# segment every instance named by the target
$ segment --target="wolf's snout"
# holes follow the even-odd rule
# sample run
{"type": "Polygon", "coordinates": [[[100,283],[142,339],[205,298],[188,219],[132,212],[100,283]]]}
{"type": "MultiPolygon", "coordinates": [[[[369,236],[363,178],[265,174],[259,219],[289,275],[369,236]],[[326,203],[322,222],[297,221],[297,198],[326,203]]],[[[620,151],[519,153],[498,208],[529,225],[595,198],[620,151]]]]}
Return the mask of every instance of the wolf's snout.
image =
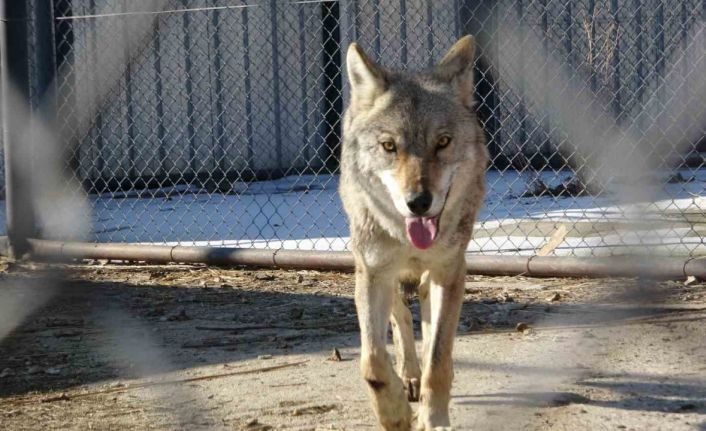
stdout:
{"type": "Polygon", "coordinates": [[[409,209],[413,214],[420,216],[424,214],[428,211],[432,204],[433,198],[432,194],[427,190],[422,191],[422,192],[409,195],[406,202],[409,209]]]}

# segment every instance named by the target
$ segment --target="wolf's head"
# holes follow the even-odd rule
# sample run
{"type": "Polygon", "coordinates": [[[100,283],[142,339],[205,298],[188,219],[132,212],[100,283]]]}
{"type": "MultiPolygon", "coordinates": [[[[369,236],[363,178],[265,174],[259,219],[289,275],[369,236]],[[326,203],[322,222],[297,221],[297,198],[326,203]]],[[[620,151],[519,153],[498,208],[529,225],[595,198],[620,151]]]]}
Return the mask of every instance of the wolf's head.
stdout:
{"type": "Polygon", "coordinates": [[[376,64],[354,43],[350,45],[347,54],[347,69],[351,92],[351,98],[346,118],[345,135],[354,137],[350,154],[360,174],[377,177],[384,185],[400,218],[404,219],[407,237],[416,248],[424,249],[431,246],[439,230],[439,219],[446,206],[450,188],[458,170],[474,158],[484,157],[483,141],[473,108],[473,64],[475,47],[473,36],[465,36],[452,47],[436,67],[427,72],[410,75],[389,71],[376,64]]]}

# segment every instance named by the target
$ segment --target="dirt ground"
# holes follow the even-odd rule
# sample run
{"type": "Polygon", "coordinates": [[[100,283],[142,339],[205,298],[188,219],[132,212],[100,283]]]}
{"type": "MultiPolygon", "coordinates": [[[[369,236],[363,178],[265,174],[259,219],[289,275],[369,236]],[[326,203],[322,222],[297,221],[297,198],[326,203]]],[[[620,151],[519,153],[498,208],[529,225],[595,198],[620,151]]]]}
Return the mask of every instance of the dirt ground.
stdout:
{"type": "MultiPolygon", "coordinates": [[[[358,373],[359,341],[353,301],[353,281],[350,274],[303,271],[232,269],[177,265],[120,265],[97,261],[90,265],[52,266],[0,262],[0,430],[106,429],[253,430],[376,429],[365,387],[358,373]]],[[[635,280],[541,279],[467,276],[465,304],[455,348],[455,376],[451,409],[454,426],[460,430],[706,430],[706,284],[635,280]]],[[[410,303],[419,329],[418,303],[410,303]]]]}

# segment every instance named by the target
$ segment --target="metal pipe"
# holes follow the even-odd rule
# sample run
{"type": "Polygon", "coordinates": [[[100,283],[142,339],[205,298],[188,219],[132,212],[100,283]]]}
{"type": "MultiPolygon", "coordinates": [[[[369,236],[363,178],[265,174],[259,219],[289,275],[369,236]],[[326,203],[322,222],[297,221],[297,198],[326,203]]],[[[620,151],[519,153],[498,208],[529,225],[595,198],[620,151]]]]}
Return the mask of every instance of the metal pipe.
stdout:
{"type": "MultiPolygon", "coordinates": [[[[239,265],[275,268],[350,271],[354,268],[353,255],[348,252],[334,252],[287,250],[249,249],[200,246],[181,246],[64,242],[47,240],[29,239],[31,257],[38,259],[65,260],[100,259],[162,263],[172,262],[183,263],[200,263],[214,265],[239,265]]],[[[536,277],[639,277],[664,279],[683,279],[690,276],[706,281],[706,258],[644,256],[599,258],[593,257],[485,256],[468,256],[466,265],[468,273],[481,275],[506,276],[522,275],[536,277]]]]}
{"type": "Polygon", "coordinates": [[[467,269],[469,273],[474,273],[490,275],[527,275],[537,277],[621,277],[639,276],[647,278],[663,278],[667,279],[684,278],[688,275],[697,275],[706,276],[706,268],[695,263],[696,259],[669,257],[647,256],[582,257],[546,256],[475,256],[467,260],[467,269]],[[695,262],[690,264],[687,274],[686,265],[691,262],[695,262]]]}
{"type": "Polygon", "coordinates": [[[21,139],[24,132],[28,129],[30,116],[29,103],[30,98],[28,36],[27,3],[8,0],[0,0],[0,66],[2,102],[2,115],[5,174],[5,190],[6,224],[11,257],[20,257],[28,251],[27,238],[33,234],[34,228],[33,212],[26,183],[23,179],[23,171],[26,167],[26,157],[22,157],[21,139]]]}

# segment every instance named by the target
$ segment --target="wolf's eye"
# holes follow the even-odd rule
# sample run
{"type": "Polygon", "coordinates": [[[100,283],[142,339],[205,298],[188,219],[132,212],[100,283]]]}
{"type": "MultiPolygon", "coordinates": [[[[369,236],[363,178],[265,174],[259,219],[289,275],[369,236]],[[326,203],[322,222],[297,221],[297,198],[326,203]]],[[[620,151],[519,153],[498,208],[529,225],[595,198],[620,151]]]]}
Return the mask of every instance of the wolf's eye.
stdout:
{"type": "Polygon", "coordinates": [[[437,150],[440,150],[446,148],[451,142],[451,137],[449,136],[444,135],[439,138],[437,142],[437,150]]]}
{"type": "Polygon", "coordinates": [[[394,142],[390,140],[386,140],[381,142],[381,145],[385,151],[390,152],[395,152],[396,150],[396,146],[394,142]]]}

